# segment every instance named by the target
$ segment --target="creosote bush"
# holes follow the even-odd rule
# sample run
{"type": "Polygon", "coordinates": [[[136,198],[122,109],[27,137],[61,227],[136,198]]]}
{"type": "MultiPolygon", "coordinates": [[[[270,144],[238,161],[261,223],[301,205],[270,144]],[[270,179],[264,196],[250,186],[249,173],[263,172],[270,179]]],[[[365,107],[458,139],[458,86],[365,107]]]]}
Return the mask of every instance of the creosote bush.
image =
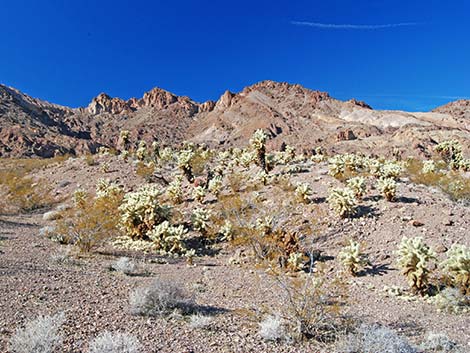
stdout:
{"type": "Polygon", "coordinates": [[[9,348],[12,353],[51,353],[58,350],[62,343],[62,336],[59,331],[65,319],[65,315],[62,312],[53,316],[40,316],[34,320],[27,323],[24,328],[17,328],[16,332],[11,336],[9,343],[9,348]]]}

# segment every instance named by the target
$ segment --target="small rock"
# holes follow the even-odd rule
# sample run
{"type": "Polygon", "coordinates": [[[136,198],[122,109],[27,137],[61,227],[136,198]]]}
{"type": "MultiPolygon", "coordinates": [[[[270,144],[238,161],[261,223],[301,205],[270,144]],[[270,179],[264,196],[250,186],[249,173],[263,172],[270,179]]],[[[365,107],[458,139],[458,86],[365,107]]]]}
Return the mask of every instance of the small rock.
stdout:
{"type": "Polygon", "coordinates": [[[449,219],[445,219],[443,222],[443,225],[448,226],[452,226],[454,224],[453,220],[448,218],[449,219]]]}
{"type": "Polygon", "coordinates": [[[415,227],[419,227],[424,225],[424,223],[418,220],[414,219],[415,220],[412,220],[408,223],[411,225],[415,227]]]}
{"type": "Polygon", "coordinates": [[[60,211],[54,210],[52,211],[50,211],[43,214],[43,220],[45,220],[50,221],[59,219],[62,217],[60,211]]]}
{"type": "Polygon", "coordinates": [[[447,247],[442,244],[438,244],[435,248],[435,251],[438,253],[445,253],[448,249],[447,247]]]}
{"type": "Polygon", "coordinates": [[[69,181],[65,181],[67,180],[59,182],[58,186],[62,188],[67,186],[71,184],[71,182],[69,181]]]}

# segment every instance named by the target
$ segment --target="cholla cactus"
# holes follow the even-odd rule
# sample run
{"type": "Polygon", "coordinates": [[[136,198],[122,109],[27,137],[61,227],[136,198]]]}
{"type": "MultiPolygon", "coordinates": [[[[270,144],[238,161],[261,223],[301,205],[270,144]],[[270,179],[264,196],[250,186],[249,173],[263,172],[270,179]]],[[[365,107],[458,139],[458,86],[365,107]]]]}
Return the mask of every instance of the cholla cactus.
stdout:
{"type": "Polygon", "coordinates": [[[310,185],[307,183],[299,183],[296,188],[295,190],[295,194],[298,199],[302,202],[308,203],[313,192],[310,185]]]}
{"type": "Polygon", "coordinates": [[[354,215],[356,212],[356,204],[357,204],[354,191],[347,187],[345,188],[337,188],[331,189],[329,194],[327,198],[330,208],[334,210],[339,216],[345,218],[354,215]]]}
{"type": "Polygon", "coordinates": [[[75,206],[81,208],[79,207],[83,207],[85,205],[88,194],[83,188],[79,187],[74,192],[72,196],[73,201],[75,206]]]}
{"type": "Polygon", "coordinates": [[[347,185],[350,189],[354,191],[356,198],[360,198],[364,196],[366,192],[366,188],[365,179],[364,177],[358,176],[359,177],[354,177],[348,180],[347,181],[347,185]]]}
{"type": "Polygon", "coordinates": [[[254,179],[258,182],[262,183],[263,185],[267,185],[270,179],[269,176],[270,175],[263,170],[261,171],[260,171],[255,175],[254,179]]]}
{"type": "Polygon", "coordinates": [[[299,271],[303,269],[305,257],[303,253],[296,252],[292,252],[289,256],[287,262],[290,268],[296,271],[299,271]]]}
{"type": "Polygon", "coordinates": [[[397,253],[399,257],[398,261],[398,265],[401,269],[403,274],[407,277],[408,283],[414,292],[422,294],[427,290],[429,269],[426,266],[428,261],[436,259],[434,252],[424,243],[422,237],[408,238],[404,237],[402,239],[397,253]]]}
{"type": "Polygon", "coordinates": [[[117,184],[113,182],[112,182],[108,179],[104,179],[100,178],[97,183],[96,190],[96,197],[99,198],[114,196],[118,195],[122,192],[122,188],[117,184]]]}
{"type": "Polygon", "coordinates": [[[445,272],[449,275],[455,285],[461,289],[462,293],[466,295],[470,295],[470,249],[463,245],[453,244],[447,255],[447,259],[441,263],[441,266],[445,272]]]}
{"type": "Polygon", "coordinates": [[[255,131],[250,140],[250,143],[256,152],[257,156],[257,162],[260,167],[266,172],[268,172],[266,162],[266,142],[268,137],[265,132],[261,129],[259,129],[255,131]]]}
{"type": "Polygon", "coordinates": [[[183,236],[188,232],[182,225],[178,226],[171,226],[168,221],[164,221],[152,229],[148,234],[148,236],[155,245],[156,249],[164,253],[171,254],[181,254],[185,253],[186,249],[183,244],[182,241],[183,236]]]}
{"type": "Polygon", "coordinates": [[[393,201],[396,197],[397,189],[397,185],[396,181],[392,178],[380,178],[377,182],[377,187],[384,197],[389,201],[393,201]]]}
{"type": "Polygon", "coordinates": [[[100,168],[103,173],[109,173],[110,171],[110,166],[108,162],[104,162],[101,164],[101,168],[100,168]]]}
{"type": "Polygon", "coordinates": [[[121,218],[120,222],[123,229],[128,236],[134,240],[139,239],[148,240],[148,233],[155,226],[166,220],[169,220],[171,215],[171,208],[159,203],[160,190],[154,186],[143,186],[138,191],[125,194],[124,197],[123,202],[119,208],[121,214],[121,218]]]}
{"type": "Polygon", "coordinates": [[[130,154],[128,150],[124,150],[120,153],[119,158],[125,161],[127,161],[128,157],[129,159],[130,154]]]}
{"type": "Polygon", "coordinates": [[[126,151],[128,150],[130,141],[130,132],[127,130],[122,130],[121,129],[119,138],[123,147],[123,150],[126,151]]]}
{"type": "Polygon", "coordinates": [[[213,193],[217,198],[223,186],[222,180],[223,179],[219,176],[216,176],[209,181],[208,186],[208,190],[213,193]]]}
{"type": "Polygon", "coordinates": [[[161,160],[166,161],[168,161],[167,162],[172,160],[174,156],[173,150],[169,147],[165,147],[160,153],[160,156],[161,160]]]}
{"type": "Polygon", "coordinates": [[[218,233],[222,236],[222,240],[233,240],[234,232],[232,223],[228,220],[225,220],[224,224],[221,226],[218,233]]]}
{"type": "Polygon", "coordinates": [[[104,146],[100,146],[98,149],[98,154],[103,155],[109,155],[109,148],[108,148],[104,146]]]}
{"type": "Polygon", "coordinates": [[[256,219],[255,228],[263,235],[267,235],[273,232],[274,220],[272,216],[267,216],[263,218],[258,218],[256,219]]]}
{"type": "Polygon", "coordinates": [[[210,211],[202,208],[196,208],[193,212],[191,216],[191,221],[194,229],[201,232],[204,236],[206,234],[209,227],[210,213],[210,211]]]}
{"type": "Polygon", "coordinates": [[[191,162],[195,155],[194,151],[190,149],[184,149],[179,152],[178,157],[178,161],[177,159],[178,166],[183,172],[185,176],[189,182],[193,182],[194,178],[192,170],[191,162]]]}
{"type": "Polygon", "coordinates": [[[470,159],[462,159],[460,162],[459,167],[461,170],[466,171],[470,171],[470,159]]]}
{"type": "Polygon", "coordinates": [[[360,251],[360,244],[353,240],[349,240],[349,245],[345,247],[340,251],[338,256],[340,260],[347,269],[352,275],[357,275],[362,268],[367,262],[365,257],[360,251]]]}
{"type": "Polygon", "coordinates": [[[183,180],[182,176],[179,175],[175,177],[175,179],[171,182],[170,182],[166,190],[166,194],[169,199],[173,202],[178,204],[182,202],[183,201],[183,197],[182,180],[183,180]]]}
{"type": "Polygon", "coordinates": [[[249,151],[244,151],[238,158],[237,156],[236,162],[246,168],[248,168],[251,164],[251,163],[255,161],[256,157],[257,156],[253,153],[249,151]]]}
{"type": "Polygon", "coordinates": [[[201,203],[203,202],[206,195],[206,191],[201,185],[194,187],[192,195],[194,199],[201,203]]]}
{"type": "Polygon", "coordinates": [[[386,161],[379,169],[375,176],[377,176],[381,178],[390,178],[396,180],[402,174],[404,169],[402,165],[400,163],[392,161],[386,161]]]}
{"type": "Polygon", "coordinates": [[[425,161],[423,162],[422,173],[425,174],[435,173],[436,171],[436,166],[434,162],[435,161],[430,160],[429,161],[425,161]]]}
{"type": "Polygon", "coordinates": [[[345,164],[343,159],[341,155],[338,155],[333,157],[328,160],[329,164],[328,166],[329,168],[328,174],[336,178],[342,177],[345,172],[345,164]]]}
{"type": "Polygon", "coordinates": [[[456,140],[447,140],[449,141],[444,141],[438,144],[434,149],[441,155],[445,162],[449,164],[452,169],[459,169],[461,163],[463,159],[462,148],[461,144],[456,140]]]}
{"type": "Polygon", "coordinates": [[[147,154],[147,146],[145,141],[140,141],[137,149],[135,154],[137,159],[141,161],[142,161],[146,158],[147,154]]]}

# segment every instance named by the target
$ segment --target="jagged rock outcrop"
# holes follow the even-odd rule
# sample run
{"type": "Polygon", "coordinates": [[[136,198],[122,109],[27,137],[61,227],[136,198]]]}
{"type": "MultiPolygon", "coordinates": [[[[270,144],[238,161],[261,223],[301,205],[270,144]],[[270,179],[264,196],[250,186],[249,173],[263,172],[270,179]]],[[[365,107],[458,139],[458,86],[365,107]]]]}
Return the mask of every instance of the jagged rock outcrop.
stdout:
{"type": "Polygon", "coordinates": [[[103,93],[94,98],[87,107],[75,109],[53,104],[30,97],[13,88],[0,85],[0,156],[35,156],[48,157],[65,153],[77,154],[93,152],[101,145],[118,147],[119,134],[121,130],[129,130],[131,145],[136,143],[141,139],[176,145],[186,139],[215,146],[244,146],[257,128],[265,129],[270,137],[267,148],[279,148],[287,143],[301,150],[311,151],[313,147],[321,147],[328,151],[340,152],[354,150],[366,153],[385,151],[424,155],[430,152],[436,142],[451,138],[458,138],[464,146],[470,146],[470,101],[457,101],[436,109],[429,113],[412,113],[397,111],[376,111],[365,103],[354,99],[345,102],[334,99],[327,93],[308,89],[300,85],[270,81],[263,81],[247,87],[237,94],[226,90],[216,102],[208,101],[200,104],[187,97],[181,97],[157,87],[143,94],[143,98],[119,99],[103,93]]]}

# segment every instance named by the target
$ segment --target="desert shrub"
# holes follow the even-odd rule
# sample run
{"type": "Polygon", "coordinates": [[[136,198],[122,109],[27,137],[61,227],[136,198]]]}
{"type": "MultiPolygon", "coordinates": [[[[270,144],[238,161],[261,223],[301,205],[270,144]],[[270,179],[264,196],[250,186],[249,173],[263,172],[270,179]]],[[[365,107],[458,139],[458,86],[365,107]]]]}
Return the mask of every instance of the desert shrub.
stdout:
{"type": "Polygon", "coordinates": [[[341,310],[341,305],[340,298],[345,298],[345,293],[344,284],[337,278],[333,278],[327,279],[321,269],[315,274],[310,272],[304,276],[300,276],[296,278],[277,275],[277,282],[281,289],[281,301],[279,316],[286,336],[293,340],[310,339],[325,343],[334,341],[340,328],[344,329],[347,325],[346,319],[341,310]]]}
{"type": "Polygon", "coordinates": [[[470,312],[470,297],[463,295],[457,288],[445,288],[434,296],[429,298],[429,301],[437,307],[438,311],[449,313],[458,314],[470,312]]]}
{"type": "Polygon", "coordinates": [[[339,216],[345,218],[354,215],[356,212],[356,200],[354,191],[347,187],[345,188],[337,188],[331,189],[327,198],[330,208],[334,210],[339,216]]]}
{"type": "Polygon", "coordinates": [[[399,256],[398,265],[406,277],[409,285],[414,293],[424,294],[428,287],[428,276],[430,271],[427,267],[427,262],[436,258],[434,253],[423,241],[422,237],[409,238],[403,237],[401,241],[397,255],[399,256]]]}
{"type": "Polygon", "coordinates": [[[18,328],[9,340],[9,350],[14,353],[51,353],[58,350],[60,345],[62,344],[62,337],[59,332],[62,325],[65,320],[65,316],[62,312],[53,316],[40,316],[34,320],[27,323],[24,328],[18,328]]]}
{"type": "Polygon", "coordinates": [[[275,341],[288,340],[289,338],[287,334],[284,320],[278,315],[268,315],[259,325],[259,335],[264,339],[268,341],[275,341]]]}
{"type": "Polygon", "coordinates": [[[396,198],[397,190],[397,185],[396,181],[392,178],[379,178],[377,182],[377,187],[378,189],[381,193],[388,201],[392,201],[396,198]]]}
{"type": "Polygon", "coordinates": [[[204,235],[206,234],[209,228],[210,214],[211,214],[210,210],[209,210],[202,208],[195,208],[191,215],[191,222],[195,230],[200,232],[204,235]]]}
{"type": "Polygon", "coordinates": [[[79,187],[73,192],[72,197],[73,203],[75,206],[76,207],[83,207],[83,206],[86,202],[87,199],[89,195],[88,194],[83,188],[79,187]]]}
{"type": "Polygon", "coordinates": [[[364,325],[366,324],[360,326],[357,332],[349,335],[339,343],[337,351],[340,353],[413,353],[418,352],[409,342],[406,338],[401,337],[394,331],[385,327],[377,325],[364,325]]]}
{"type": "Polygon", "coordinates": [[[349,240],[349,245],[344,247],[339,253],[338,257],[347,270],[353,275],[357,275],[363,267],[367,262],[366,256],[360,252],[360,244],[353,240],[349,240]]]}
{"type": "Polygon", "coordinates": [[[359,176],[348,179],[346,183],[347,187],[354,191],[356,198],[360,198],[364,196],[366,192],[366,189],[365,178],[361,176],[359,176]]]}
{"type": "Polygon", "coordinates": [[[111,266],[112,269],[118,272],[120,272],[127,275],[131,275],[135,273],[137,268],[135,262],[131,259],[127,257],[120,257],[119,259],[114,262],[111,266]]]}
{"type": "Polygon", "coordinates": [[[119,233],[119,206],[122,200],[122,193],[110,193],[96,198],[88,196],[84,199],[80,199],[73,208],[62,211],[62,218],[57,221],[56,228],[54,232],[54,239],[62,243],[71,244],[76,245],[82,252],[87,252],[99,246],[119,233]]]}
{"type": "Polygon", "coordinates": [[[453,285],[461,289],[463,294],[470,295],[470,249],[463,245],[453,244],[451,248],[447,253],[447,259],[441,263],[442,270],[447,273],[451,280],[453,285]]]}
{"type": "Polygon", "coordinates": [[[449,337],[444,334],[440,333],[435,333],[429,332],[424,341],[420,346],[420,349],[425,352],[442,352],[440,353],[448,352],[452,352],[457,346],[449,337]]]}
{"type": "Polygon", "coordinates": [[[296,188],[295,190],[295,194],[296,196],[301,202],[308,203],[313,192],[309,184],[307,183],[299,183],[296,188]]]}
{"type": "Polygon", "coordinates": [[[92,340],[89,344],[89,353],[137,353],[141,352],[141,345],[136,337],[126,333],[105,331],[92,340]]]}
{"type": "Polygon", "coordinates": [[[161,190],[154,186],[143,186],[136,191],[125,194],[123,200],[122,205],[118,208],[121,213],[120,223],[127,236],[134,240],[149,240],[148,233],[155,226],[166,220],[170,220],[171,214],[171,207],[163,205],[158,201],[161,194],[161,190]]]}
{"type": "Polygon", "coordinates": [[[84,157],[85,163],[89,166],[94,166],[98,165],[98,162],[97,162],[92,154],[88,154],[84,157]]]}
{"type": "Polygon", "coordinates": [[[268,171],[266,160],[266,142],[268,137],[264,131],[260,129],[259,129],[255,131],[250,140],[250,143],[253,149],[255,150],[257,158],[257,163],[265,172],[269,172],[268,171]]]}
{"type": "Polygon", "coordinates": [[[207,329],[212,324],[213,320],[213,318],[209,316],[203,315],[199,313],[190,316],[190,327],[194,329],[207,329]]]}
{"type": "Polygon", "coordinates": [[[153,175],[154,175],[155,171],[156,168],[154,163],[152,162],[145,163],[141,161],[139,161],[136,166],[136,174],[144,179],[145,181],[150,182],[153,175]]]}
{"type": "Polygon", "coordinates": [[[194,304],[192,299],[184,292],[182,285],[172,281],[167,281],[159,279],[155,279],[152,283],[145,287],[138,288],[131,293],[129,298],[130,306],[130,310],[133,315],[150,316],[162,316],[167,315],[176,310],[184,314],[191,313],[194,309],[194,304]]]}

